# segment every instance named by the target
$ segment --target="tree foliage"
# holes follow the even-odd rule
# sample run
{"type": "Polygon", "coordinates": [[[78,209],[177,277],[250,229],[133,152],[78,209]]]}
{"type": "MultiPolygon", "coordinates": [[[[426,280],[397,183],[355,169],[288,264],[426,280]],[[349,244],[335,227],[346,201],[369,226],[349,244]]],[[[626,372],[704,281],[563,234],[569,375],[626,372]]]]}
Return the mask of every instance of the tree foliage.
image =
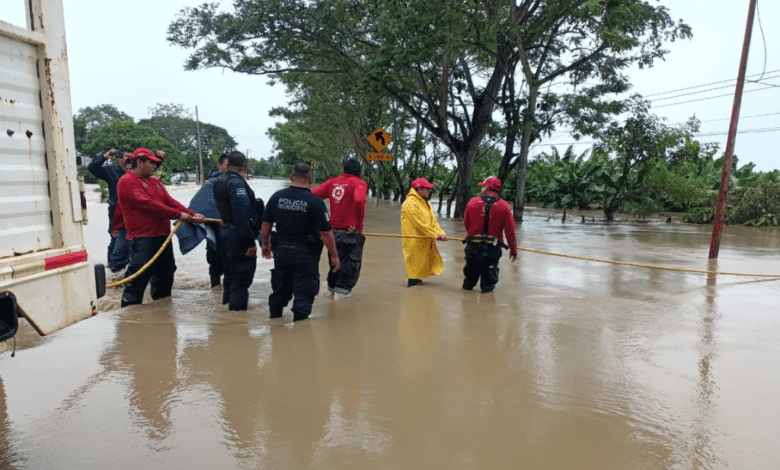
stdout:
{"type": "Polygon", "coordinates": [[[597,100],[607,92],[624,91],[626,80],[618,72],[633,63],[648,65],[664,54],[663,41],[690,35],[687,25],[673,23],[665,8],[636,0],[522,0],[513,2],[452,0],[448,2],[376,0],[333,0],[307,1],[247,0],[234,3],[234,12],[221,12],[215,3],[184,9],[169,27],[169,40],[193,51],[184,68],[224,67],[241,73],[262,74],[314,73],[321,76],[338,75],[359,85],[366,93],[388,97],[448,149],[457,160],[459,191],[456,215],[460,214],[469,198],[475,157],[492,125],[492,113],[499,102],[505,110],[520,108],[523,113],[507,120],[508,159],[514,158],[514,140],[521,135],[521,152],[515,161],[503,164],[503,178],[513,164],[519,168],[518,183],[524,184],[526,152],[533,137],[540,135],[540,112],[551,112],[559,107],[583,133],[599,122],[603,107],[614,113],[615,105],[597,100]],[[565,76],[577,90],[567,95],[540,97],[541,87],[565,76]],[[511,84],[512,93],[502,93],[502,85],[511,84]],[[519,66],[522,84],[514,83],[519,66]],[[600,83],[587,87],[584,81],[593,79],[600,83]]]}
{"type": "MultiPolygon", "coordinates": [[[[123,112],[118,110],[114,105],[109,104],[97,105],[99,106],[81,108],[73,118],[73,122],[76,150],[81,153],[91,154],[83,149],[87,140],[87,136],[89,132],[117,120],[134,120],[130,116],[123,112]]],[[[98,148],[98,152],[106,151],[98,148]]]]}
{"type": "MultiPolygon", "coordinates": [[[[138,121],[139,125],[153,129],[161,136],[177,146],[184,158],[184,170],[196,170],[198,163],[198,123],[190,117],[191,113],[183,105],[169,104],[158,104],[149,110],[152,117],[138,121]]],[[[234,150],[238,144],[224,128],[208,123],[200,123],[200,142],[202,155],[207,157],[211,154],[212,164],[223,153],[234,150]]]]}
{"type": "Polygon", "coordinates": [[[91,155],[101,154],[111,148],[124,148],[133,149],[141,147],[148,148],[155,152],[161,150],[166,153],[165,162],[162,168],[166,171],[174,172],[187,170],[187,164],[181,152],[174,144],[160,136],[152,129],[139,125],[129,120],[115,120],[94,129],[88,133],[86,141],[83,146],[84,153],[91,155]]]}

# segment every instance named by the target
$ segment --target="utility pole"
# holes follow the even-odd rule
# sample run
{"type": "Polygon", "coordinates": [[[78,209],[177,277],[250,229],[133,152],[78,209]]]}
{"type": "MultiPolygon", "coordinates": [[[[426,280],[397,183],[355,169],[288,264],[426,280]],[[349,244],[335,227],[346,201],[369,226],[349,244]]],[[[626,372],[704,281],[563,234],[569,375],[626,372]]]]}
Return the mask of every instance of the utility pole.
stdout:
{"type": "Polygon", "coordinates": [[[721,235],[723,228],[732,161],[744,84],[756,5],[756,0],[750,0],[749,10],[737,83],[733,105],[727,144],[725,152],[721,184],[717,203],[709,255],[709,259],[714,259],[718,257],[721,235]]]}
{"type": "Polygon", "coordinates": [[[198,176],[197,181],[199,185],[203,185],[204,181],[203,172],[203,167],[201,150],[201,146],[200,129],[199,122],[198,109],[195,105],[196,117],[197,138],[198,154],[198,176]]]}

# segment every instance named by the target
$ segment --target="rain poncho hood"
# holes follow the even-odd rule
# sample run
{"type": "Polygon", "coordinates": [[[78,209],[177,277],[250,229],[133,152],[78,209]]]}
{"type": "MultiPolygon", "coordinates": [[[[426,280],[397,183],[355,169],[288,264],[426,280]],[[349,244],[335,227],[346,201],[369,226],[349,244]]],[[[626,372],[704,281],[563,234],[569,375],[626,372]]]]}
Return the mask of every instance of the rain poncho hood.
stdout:
{"type": "Polygon", "coordinates": [[[430,237],[431,238],[402,238],[402,245],[407,277],[409,279],[423,279],[433,274],[438,276],[443,270],[443,261],[438,251],[435,240],[438,235],[446,234],[439,225],[429,202],[422,198],[415,189],[411,189],[406,197],[401,209],[401,227],[402,235],[406,236],[410,235],[430,237]]]}

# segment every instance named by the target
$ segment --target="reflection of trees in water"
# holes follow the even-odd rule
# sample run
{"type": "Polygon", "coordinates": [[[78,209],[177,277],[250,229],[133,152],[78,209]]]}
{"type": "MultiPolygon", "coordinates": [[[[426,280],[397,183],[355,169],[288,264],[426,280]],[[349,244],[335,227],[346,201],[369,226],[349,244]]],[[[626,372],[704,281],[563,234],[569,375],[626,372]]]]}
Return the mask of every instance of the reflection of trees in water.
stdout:
{"type": "Polygon", "coordinates": [[[328,410],[328,387],[323,378],[326,373],[318,365],[322,353],[315,344],[311,321],[296,323],[293,327],[272,325],[268,330],[250,331],[244,318],[231,322],[220,322],[211,328],[208,344],[187,346],[180,360],[188,372],[188,381],[205,383],[217,392],[225,437],[238,460],[257,462],[261,460],[267,468],[305,468],[309,465],[315,444],[323,436],[328,410]]]}
{"type": "Polygon", "coordinates": [[[23,464],[23,459],[17,455],[14,451],[12,443],[12,433],[8,417],[7,408],[7,404],[2,377],[0,377],[0,468],[5,468],[5,465],[19,465],[23,464]]]}
{"type": "Polygon", "coordinates": [[[116,340],[114,346],[103,355],[100,362],[108,369],[119,369],[128,374],[130,381],[130,388],[128,398],[131,406],[136,412],[133,417],[138,424],[148,427],[148,437],[155,441],[161,441],[171,433],[172,429],[170,414],[175,390],[179,385],[176,367],[177,344],[176,325],[171,315],[160,309],[147,305],[142,308],[134,308],[125,310],[117,323],[116,340]]]}
{"type": "Polygon", "coordinates": [[[208,343],[197,344],[186,347],[181,358],[181,364],[189,371],[188,380],[192,382],[205,382],[218,393],[220,414],[224,422],[222,427],[225,434],[225,438],[236,453],[236,458],[249,458],[261,456],[265,451],[265,439],[260,421],[263,410],[258,406],[260,397],[265,393],[265,383],[268,379],[259,364],[260,353],[272,340],[271,334],[264,334],[259,337],[250,333],[247,325],[243,318],[234,322],[221,322],[211,326],[208,343]]]}
{"type": "Polygon", "coordinates": [[[265,391],[259,397],[264,419],[263,423],[271,452],[267,458],[268,468],[309,468],[315,445],[323,436],[329,410],[329,398],[328,369],[320,366],[320,361],[325,361],[327,352],[321,350],[316,343],[313,330],[316,326],[312,320],[297,323],[291,328],[281,328],[273,330],[273,359],[268,365],[269,380],[265,391]]]}

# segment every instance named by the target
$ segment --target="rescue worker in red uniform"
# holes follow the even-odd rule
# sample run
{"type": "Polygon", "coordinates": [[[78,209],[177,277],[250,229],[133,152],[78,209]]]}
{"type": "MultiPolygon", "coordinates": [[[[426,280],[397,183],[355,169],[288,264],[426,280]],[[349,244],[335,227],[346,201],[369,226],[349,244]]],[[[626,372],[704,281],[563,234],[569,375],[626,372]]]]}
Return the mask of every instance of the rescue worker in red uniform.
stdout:
{"type": "Polygon", "coordinates": [[[464,214],[464,224],[467,231],[465,254],[466,263],[463,270],[465,278],[461,287],[466,290],[472,290],[479,280],[482,293],[492,292],[497,284],[499,271],[498,262],[502,254],[502,248],[508,248],[510,252],[510,259],[514,262],[517,258],[516,227],[512,211],[508,203],[497,195],[503,185],[497,177],[488,177],[484,182],[478,183],[482,187],[481,194],[471,199],[467,205],[464,214]],[[504,244],[505,233],[508,246],[504,244]]]}
{"type": "MultiPolygon", "coordinates": [[[[160,180],[152,176],[163,159],[146,148],[139,148],[133,154],[128,163],[130,168],[117,184],[117,193],[127,234],[126,237],[130,244],[130,261],[126,274],[127,278],[140,270],[157,252],[162,246],[171,230],[170,219],[176,219],[186,222],[204,222],[204,216],[189,209],[171,197],[160,180]]],[[[154,300],[170,296],[176,268],[172,245],[168,244],[160,256],[147,270],[125,285],[121,301],[121,307],[133,304],[141,304],[146,286],[151,282],[151,295],[154,300]]]]}
{"type": "Polygon", "coordinates": [[[330,200],[330,221],[333,227],[334,236],[340,262],[340,269],[335,273],[331,267],[327,277],[328,290],[338,299],[351,296],[351,292],[359,278],[362,262],[362,254],[365,241],[365,237],[362,233],[364,226],[364,220],[367,192],[367,184],[360,178],[361,172],[360,163],[353,158],[343,164],[343,173],[339,176],[328,180],[313,189],[312,193],[322,199],[330,200]]]}

